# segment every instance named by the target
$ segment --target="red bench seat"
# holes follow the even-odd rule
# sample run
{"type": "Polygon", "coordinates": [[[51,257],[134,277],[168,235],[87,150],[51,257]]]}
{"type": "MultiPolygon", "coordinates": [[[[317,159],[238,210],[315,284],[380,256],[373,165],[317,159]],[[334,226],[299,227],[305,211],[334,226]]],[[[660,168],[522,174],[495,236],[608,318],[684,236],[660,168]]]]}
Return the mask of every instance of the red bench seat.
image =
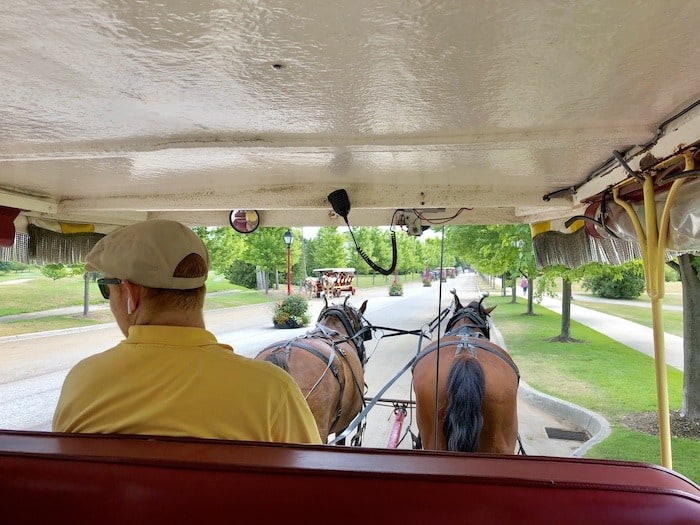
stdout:
{"type": "Polygon", "coordinates": [[[661,467],[637,463],[533,456],[500,456],[322,446],[299,446],[278,444],[132,436],[104,436],[14,431],[0,431],[0,514],[4,523],[71,523],[130,524],[234,522],[287,523],[379,523],[422,524],[436,523],[553,524],[700,524],[700,487],[681,476],[661,467]]]}

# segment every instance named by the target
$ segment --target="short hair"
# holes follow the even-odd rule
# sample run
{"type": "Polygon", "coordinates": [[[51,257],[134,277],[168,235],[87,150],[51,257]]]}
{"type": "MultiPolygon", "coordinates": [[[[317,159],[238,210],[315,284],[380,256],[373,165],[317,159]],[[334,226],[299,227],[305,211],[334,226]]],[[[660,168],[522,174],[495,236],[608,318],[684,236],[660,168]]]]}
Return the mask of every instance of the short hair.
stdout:
{"type": "MultiPolygon", "coordinates": [[[[155,308],[161,310],[202,310],[206,293],[206,284],[198,288],[186,290],[155,288],[144,287],[144,297],[148,299],[151,305],[155,308]]],[[[174,271],[173,277],[184,277],[189,278],[206,276],[208,269],[207,262],[198,254],[192,253],[182,259],[174,271]]]]}

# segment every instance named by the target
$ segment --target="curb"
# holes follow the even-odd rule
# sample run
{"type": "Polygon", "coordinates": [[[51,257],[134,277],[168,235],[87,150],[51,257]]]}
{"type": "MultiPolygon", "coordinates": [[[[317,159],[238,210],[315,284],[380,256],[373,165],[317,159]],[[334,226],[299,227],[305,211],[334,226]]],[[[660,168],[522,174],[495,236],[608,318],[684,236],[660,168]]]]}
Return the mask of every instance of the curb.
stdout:
{"type": "Polygon", "coordinates": [[[571,454],[575,457],[583,457],[591,447],[601,442],[611,434],[611,427],[608,421],[600,415],[582,407],[558,398],[553,397],[536,390],[521,380],[519,387],[519,393],[522,397],[533,405],[555,416],[569,421],[586,430],[592,437],[571,454]]]}
{"type": "MultiPolygon", "coordinates": [[[[555,416],[569,421],[587,431],[592,437],[571,453],[573,457],[583,457],[591,447],[605,440],[611,433],[611,425],[603,416],[585,408],[538,391],[530,386],[521,379],[519,386],[519,395],[522,394],[523,398],[535,406],[555,416]]],[[[499,330],[491,323],[492,338],[498,345],[507,350],[504,340],[499,330]]]]}
{"type": "Polygon", "coordinates": [[[94,331],[102,329],[111,328],[117,326],[116,322],[105,323],[88,326],[62,329],[13,335],[5,336],[0,337],[0,343],[21,340],[36,339],[58,335],[91,331],[94,331]]]}

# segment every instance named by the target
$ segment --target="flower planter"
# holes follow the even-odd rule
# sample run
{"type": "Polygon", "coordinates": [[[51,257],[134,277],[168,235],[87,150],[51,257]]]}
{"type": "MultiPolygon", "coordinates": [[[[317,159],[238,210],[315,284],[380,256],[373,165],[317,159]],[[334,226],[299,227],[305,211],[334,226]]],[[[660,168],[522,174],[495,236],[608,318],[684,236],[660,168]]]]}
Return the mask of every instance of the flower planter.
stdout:
{"type": "Polygon", "coordinates": [[[389,288],[389,296],[402,296],[403,294],[403,286],[399,283],[393,283],[389,288]]]}
{"type": "Polygon", "coordinates": [[[286,329],[301,328],[303,325],[299,323],[289,320],[284,323],[279,323],[273,322],[275,328],[282,329],[286,329]]]}

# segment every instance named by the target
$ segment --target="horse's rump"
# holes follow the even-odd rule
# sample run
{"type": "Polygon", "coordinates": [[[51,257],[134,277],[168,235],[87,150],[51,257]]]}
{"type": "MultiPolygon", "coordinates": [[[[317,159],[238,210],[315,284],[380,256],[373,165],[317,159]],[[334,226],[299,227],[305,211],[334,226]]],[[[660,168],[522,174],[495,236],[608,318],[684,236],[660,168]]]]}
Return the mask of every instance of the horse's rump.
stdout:
{"type": "Polygon", "coordinates": [[[482,299],[463,306],[453,289],[454,299],[454,312],[447,324],[443,340],[431,344],[416,357],[413,372],[417,422],[423,447],[427,449],[478,452],[514,453],[517,439],[517,398],[519,371],[507,352],[489,340],[490,332],[489,316],[495,307],[484,308],[482,299]]]}
{"type": "Polygon", "coordinates": [[[501,348],[483,338],[469,338],[447,337],[441,341],[439,351],[435,342],[429,345],[418,357],[413,370],[413,381],[416,398],[416,418],[424,448],[428,449],[467,452],[496,452],[513,453],[517,437],[517,399],[518,376],[503,356],[507,356],[501,348]],[[436,384],[437,388],[437,424],[436,419],[436,384]]]}

